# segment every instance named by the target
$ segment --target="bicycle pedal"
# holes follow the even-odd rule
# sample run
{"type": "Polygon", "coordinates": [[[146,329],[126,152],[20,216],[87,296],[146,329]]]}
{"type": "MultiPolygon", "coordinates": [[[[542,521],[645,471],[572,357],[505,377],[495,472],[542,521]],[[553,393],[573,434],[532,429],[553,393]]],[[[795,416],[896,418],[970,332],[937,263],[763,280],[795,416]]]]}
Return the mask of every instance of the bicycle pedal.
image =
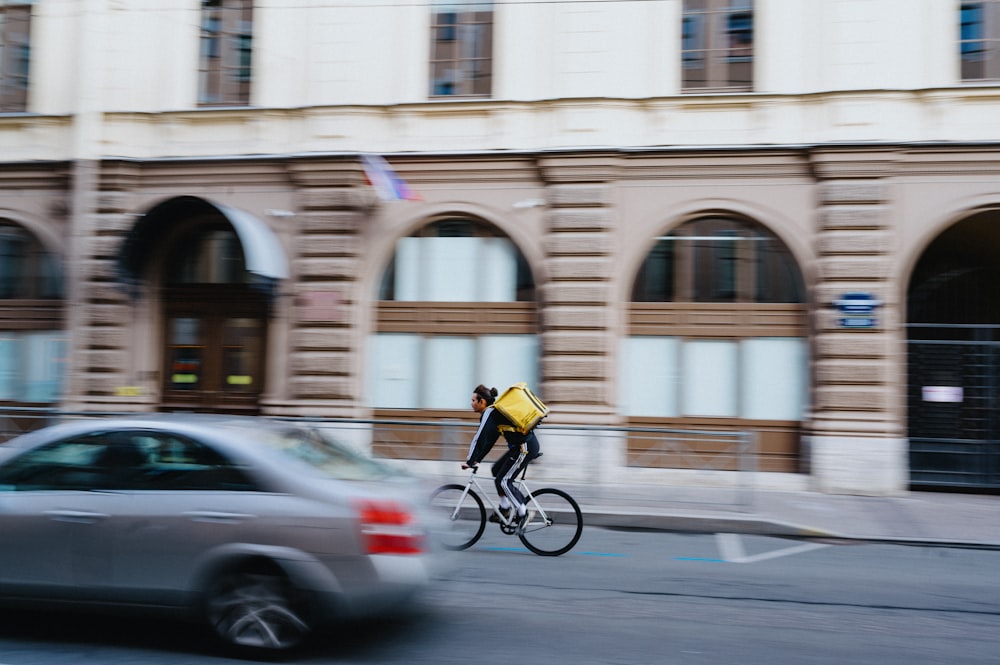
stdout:
{"type": "Polygon", "coordinates": [[[510,517],[510,511],[504,511],[501,509],[503,515],[503,519],[498,515],[496,511],[491,512],[487,520],[492,523],[504,524],[506,519],[509,523],[510,517]]]}
{"type": "Polygon", "coordinates": [[[530,524],[535,512],[530,510],[525,513],[525,515],[518,518],[515,533],[520,534],[524,532],[526,526],[530,524]]]}

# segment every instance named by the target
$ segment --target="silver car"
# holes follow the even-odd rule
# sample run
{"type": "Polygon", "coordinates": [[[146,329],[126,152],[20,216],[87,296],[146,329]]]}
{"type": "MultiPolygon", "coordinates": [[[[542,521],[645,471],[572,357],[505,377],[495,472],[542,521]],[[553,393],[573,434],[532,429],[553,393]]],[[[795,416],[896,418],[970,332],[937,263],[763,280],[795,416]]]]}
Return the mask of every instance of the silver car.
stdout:
{"type": "Polygon", "coordinates": [[[204,619],[224,641],[237,648],[267,653],[288,650],[300,644],[315,626],[328,620],[362,616],[393,608],[429,583],[432,561],[419,484],[384,465],[329,440],[316,430],[275,420],[188,414],[164,414],[155,416],[91,419],[56,425],[18,437],[0,447],[0,603],[7,605],[24,602],[171,610],[204,619]]]}

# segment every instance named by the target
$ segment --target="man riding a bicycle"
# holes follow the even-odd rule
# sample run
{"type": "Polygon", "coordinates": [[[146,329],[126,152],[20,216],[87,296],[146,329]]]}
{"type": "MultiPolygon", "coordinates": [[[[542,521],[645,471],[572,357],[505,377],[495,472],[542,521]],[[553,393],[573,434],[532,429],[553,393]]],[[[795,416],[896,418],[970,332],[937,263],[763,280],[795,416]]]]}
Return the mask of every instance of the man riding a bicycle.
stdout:
{"type": "MultiPolygon", "coordinates": [[[[540,455],[539,441],[533,432],[523,434],[513,427],[511,422],[493,406],[498,393],[496,388],[487,388],[481,384],[472,391],[471,408],[480,415],[480,424],[472,440],[466,462],[461,465],[463,469],[475,468],[491,450],[502,433],[509,449],[492,465],[492,473],[500,500],[500,508],[507,517],[512,507],[517,511],[519,531],[523,529],[527,516],[527,508],[524,497],[513,480],[528,463],[540,455]]],[[[496,522],[500,519],[495,515],[491,515],[490,520],[496,522]]]]}
{"type": "Polygon", "coordinates": [[[464,550],[473,546],[483,535],[489,521],[498,524],[500,532],[508,536],[515,535],[531,552],[543,556],[559,556],[571,550],[582,536],[583,514],[576,501],[565,491],[553,487],[531,488],[525,479],[528,462],[540,455],[539,442],[533,431],[549,409],[522,382],[511,386],[499,397],[496,389],[479,385],[473,392],[471,406],[480,416],[479,426],[462,469],[471,470],[465,483],[447,483],[435,489],[430,498],[430,506],[444,518],[438,533],[442,547],[452,550],[464,550]],[[495,504],[477,478],[478,466],[502,434],[507,442],[507,450],[492,467],[493,478],[500,500],[495,504]]]}

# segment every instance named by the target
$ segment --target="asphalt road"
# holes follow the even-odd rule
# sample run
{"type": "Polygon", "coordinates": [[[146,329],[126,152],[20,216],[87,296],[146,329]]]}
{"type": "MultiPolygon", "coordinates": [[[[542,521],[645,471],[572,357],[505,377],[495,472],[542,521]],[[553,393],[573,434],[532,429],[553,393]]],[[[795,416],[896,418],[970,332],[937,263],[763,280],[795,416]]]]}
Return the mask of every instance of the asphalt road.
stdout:
{"type": "MultiPolygon", "coordinates": [[[[590,664],[779,665],[866,663],[885,665],[995,664],[1000,660],[1000,552],[877,545],[842,546],[751,536],[621,532],[589,528],[574,551],[560,558],[542,558],[526,552],[517,540],[491,529],[473,550],[452,554],[437,583],[416,607],[394,618],[348,626],[325,635],[290,662],[334,664],[539,664],[584,663],[590,664]]],[[[0,665],[95,663],[102,665],[179,663],[195,665],[234,662],[215,652],[200,632],[184,624],[92,617],[7,613],[0,616],[0,665]]]]}

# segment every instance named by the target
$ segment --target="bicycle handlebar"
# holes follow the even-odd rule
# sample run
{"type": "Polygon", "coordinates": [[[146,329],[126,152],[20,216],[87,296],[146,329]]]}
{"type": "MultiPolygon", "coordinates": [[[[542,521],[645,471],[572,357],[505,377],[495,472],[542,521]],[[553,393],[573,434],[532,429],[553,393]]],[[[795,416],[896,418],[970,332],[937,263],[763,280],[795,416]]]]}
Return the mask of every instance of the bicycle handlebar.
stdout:
{"type": "MultiPolygon", "coordinates": [[[[522,479],[525,477],[527,468],[529,463],[541,457],[543,453],[539,452],[533,459],[529,457],[519,473],[522,479]]],[[[471,470],[472,475],[478,472],[480,464],[478,462],[475,466],[462,463],[463,469],[471,470]]],[[[526,443],[522,443],[520,446],[520,450],[521,454],[527,456],[528,452],[526,443]]]]}

